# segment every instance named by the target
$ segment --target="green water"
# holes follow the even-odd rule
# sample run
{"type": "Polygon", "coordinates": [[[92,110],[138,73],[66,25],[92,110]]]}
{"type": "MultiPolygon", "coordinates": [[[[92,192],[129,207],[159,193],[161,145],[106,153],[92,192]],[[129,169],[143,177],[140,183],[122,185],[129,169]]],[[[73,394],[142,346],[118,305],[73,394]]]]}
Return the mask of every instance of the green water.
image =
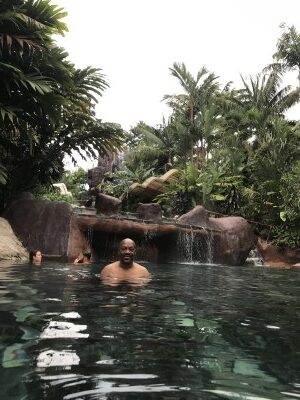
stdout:
{"type": "Polygon", "coordinates": [[[205,265],[148,265],[153,277],[148,286],[138,287],[125,284],[115,287],[104,287],[99,280],[99,266],[56,264],[45,262],[41,266],[0,264],[0,332],[1,372],[0,376],[1,400],[12,399],[98,399],[102,400],[153,399],[173,400],[186,399],[300,399],[300,272],[256,267],[236,267],[205,265]]]}

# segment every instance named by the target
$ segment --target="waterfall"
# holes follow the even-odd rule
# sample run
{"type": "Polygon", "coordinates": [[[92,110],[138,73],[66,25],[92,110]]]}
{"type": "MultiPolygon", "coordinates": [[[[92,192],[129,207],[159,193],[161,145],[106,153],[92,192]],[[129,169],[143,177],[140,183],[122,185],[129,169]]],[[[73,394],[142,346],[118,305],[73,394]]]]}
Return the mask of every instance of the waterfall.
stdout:
{"type": "Polygon", "coordinates": [[[177,243],[178,261],[191,263],[194,261],[193,258],[194,238],[193,231],[192,228],[190,232],[179,232],[177,239],[177,243]]]}
{"type": "Polygon", "coordinates": [[[213,263],[214,257],[214,236],[212,231],[211,230],[203,229],[205,233],[204,237],[205,241],[206,253],[206,257],[205,262],[209,264],[213,263]]]}
{"type": "Polygon", "coordinates": [[[152,252],[153,248],[153,244],[155,239],[157,235],[157,232],[148,230],[149,229],[145,229],[144,231],[144,235],[138,247],[139,257],[140,258],[144,260],[147,260],[149,255],[149,252],[152,252]]]}
{"type": "Polygon", "coordinates": [[[254,266],[259,266],[263,265],[263,259],[257,248],[250,250],[249,255],[246,261],[246,263],[256,265],[254,266]]]}
{"type": "Polygon", "coordinates": [[[214,260],[214,237],[212,232],[203,228],[201,232],[196,232],[191,226],[189,231],[179,232],[177,239],[177,252],[178,256],[177,260],[181,262],[196,263],[206,263],[211,264],[214,260]]]}
{"type": "Polygon", "coordinates": [[[87,239],[90,249],[92,249],[93,237],[93,227],[91,226],[89,226],[87,230],[87,239]]]}

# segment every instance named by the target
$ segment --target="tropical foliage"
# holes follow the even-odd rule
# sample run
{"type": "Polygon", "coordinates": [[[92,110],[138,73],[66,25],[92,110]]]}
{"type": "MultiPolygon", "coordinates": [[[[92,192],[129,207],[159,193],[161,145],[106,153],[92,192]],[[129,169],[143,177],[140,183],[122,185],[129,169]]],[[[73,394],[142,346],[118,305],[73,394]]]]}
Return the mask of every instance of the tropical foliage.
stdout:
{"type": "MultiPolygon", "coordinates": [[[[222,89],[215,74],[202,66],[195,77],[189,72],[184,63],[174,63],[169,72],[180,84],[183,92],[163,97],[173,112],[168,121],[156,127],[152,127],[142,122],[132,129],[131,135],[127,141],[128,148],[122,168],[119,172],[118,189],[122,183],[128,196],[128,186],[120,177],[130,176],[126,168],[130,167],[131,172],[143,166],[146,170],[152,168],[152,173],[158,176],[170,168],[178,168],[178,178],[167,185],[165,192],[153,199],[160,202],[166,215],[172,216],[186,212],[197,204],[202,204],[211,211],[226,215],[240,215],[255,222],[254,226],[258,233],[282,245],[300,246],[300,195],[299,176],[300,150],[299,123],[286,119],[285,114],[288,109],[298,103],[300,94],[299,87],[283,86],[285,70],[292,69],[300,70],[300,37],[295,28],[283,26],[284,31],[277,44],[277,49],[273,63],[256,76],[241,77],[241,87],[235,89],[230,82],[222,89]]],[[[114,179],[110,184],[110,193],[114,195],[114,179]]]]}
{"type": "Polygon", "coordinates": [[[166,186],[166,191],[155,199],[162,204],[165,214],[172,216],[186,212],[197,204],[202,204],[214,213],[240,215],[256,223],[256,230],[281,245],[300,246],[300,188],[299,184],[300,164],[300,123],[286,119],[285,112],[298,103],[300,94],[300,35],[295,28],[284,25],[272,63],[256,76],[241,77],[241,87],[235,87],[229,82],[223,89],[215,73],[202,66],[194,77],[184,63],[174,63],[169,72],[180,85],[179,93],[165,95],[164,100],[171,109],[171,118],[154,127],[141,121],[128,133],[124,133],[120,125],[104,123],[95,116],[95,104],[109,84],[99,68],[87,67],[79,70],[68,59],[68,53],[55,44],[54,35],[62,35],[68,30],[63,20],[65,11],[48,0],[3,0],[0,5],[0,210],[4,207],[15,193],[24,190],[47,191],[50,184],[63,178],[79,200],[84,193],[83,172],[79,170],[76,176],[64,175],[64,156],[68,155],[76,162],[75,153],[85,159],[123,148],[123,158],[118,169],[108,174],[100,186],[104,192],[120,197],[129,208],[131,203],[129,189],[133,182],[141,182],[153,175],[159,176],[171,168],[178,168],[178,179],[166,186]],[[285,72],[296,69],[299,81],[293,86],[283,86],[285,72]]]}
{"type": "Polygon", "coordinates": [[[11,0],[1,2],[0,9],[0,153],[0,208],[4,207],[14,193],[34,188],[40,184],[48,184],[60,178],[64,170],[63,160],[65,155],[70,155],[75,163],[74,151],[84,158],[97,156],[98,152],[103,153],[121,147],[123,139],[123,132],[120,126],[113,124],[105,124],[95,117],[94,107],[98,97],[102,95],[108,84],[100,69],[89,67],[79,70],[67,59],[68,54],[64,49],[57,47],[53,38],[54,34],[64,34],[68,28],[61,20],[66,14],[60,7],[51,4],[50,0],[11,0]]]}

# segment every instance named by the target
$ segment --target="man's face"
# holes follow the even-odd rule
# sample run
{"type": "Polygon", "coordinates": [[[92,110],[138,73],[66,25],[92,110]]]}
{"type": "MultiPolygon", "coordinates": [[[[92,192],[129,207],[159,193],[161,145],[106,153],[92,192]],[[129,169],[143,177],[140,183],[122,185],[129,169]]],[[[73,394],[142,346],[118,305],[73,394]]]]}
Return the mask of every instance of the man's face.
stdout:
{"type": "Polygon", "coordinates": [[[124,239],[120,244],[119,251],[120,259],[123,265],[128,266],[130,266],[133,262],[136,251],[135,243],[132,240],[128,239],[124,239]]]}

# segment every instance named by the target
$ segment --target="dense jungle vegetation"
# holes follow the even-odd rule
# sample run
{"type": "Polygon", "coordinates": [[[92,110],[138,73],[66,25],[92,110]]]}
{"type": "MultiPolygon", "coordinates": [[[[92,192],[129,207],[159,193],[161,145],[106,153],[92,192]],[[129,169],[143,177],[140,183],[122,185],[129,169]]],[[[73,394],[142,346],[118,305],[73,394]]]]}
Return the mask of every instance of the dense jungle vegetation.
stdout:
{"type": "Polygon", "coordinates": [[[165,95],[164,100],[172,110],[170,118],[155,126],[149,126],[142,121],[129,132],[124,132],[120,125],[103,123],[95,114],[94,106],[109,84],[100,69],[89,66],[79,70],[68,59],[68,52],[55,44],[54,35],[66,33],[67,27],[62,21],[65,11],[46,0],[3,0],[0,5],[0,208],[4,208],[17,192],[36,189],[60,180],[64,175],[64,157],[77,151],[83,158],[113,152],[125,151],[122,161],[101,187],[104,192],[123,198],[125,208],[132,204],[127,191],[132,182],[140,182],[152,175],[158,176],[172,168],[178,168],[179,178],[168,186],[165,193],[154,200],[161,202],[165,215],[170,216],[188,211],[197,204],[202,204],[209,210],[227,215],[238,215],[265,225],[255,225],[259,234],[281,245],[300,246],[300,122],[287,119],[286,111],[300,101],[300,35],[294,26],[282,26],[282,33],[274,47],[274,57],[262,72],[255,76],[241,79],[242,85],[236,89],[231,82],[222,87],[218,75],[202,66],[194,77],[183,63],[174,63],[169,72],[181,84],[181,93],[165,95]],[[285,74],[294,69],[299,74],[294,87],[283,85],[285,74]]]}

